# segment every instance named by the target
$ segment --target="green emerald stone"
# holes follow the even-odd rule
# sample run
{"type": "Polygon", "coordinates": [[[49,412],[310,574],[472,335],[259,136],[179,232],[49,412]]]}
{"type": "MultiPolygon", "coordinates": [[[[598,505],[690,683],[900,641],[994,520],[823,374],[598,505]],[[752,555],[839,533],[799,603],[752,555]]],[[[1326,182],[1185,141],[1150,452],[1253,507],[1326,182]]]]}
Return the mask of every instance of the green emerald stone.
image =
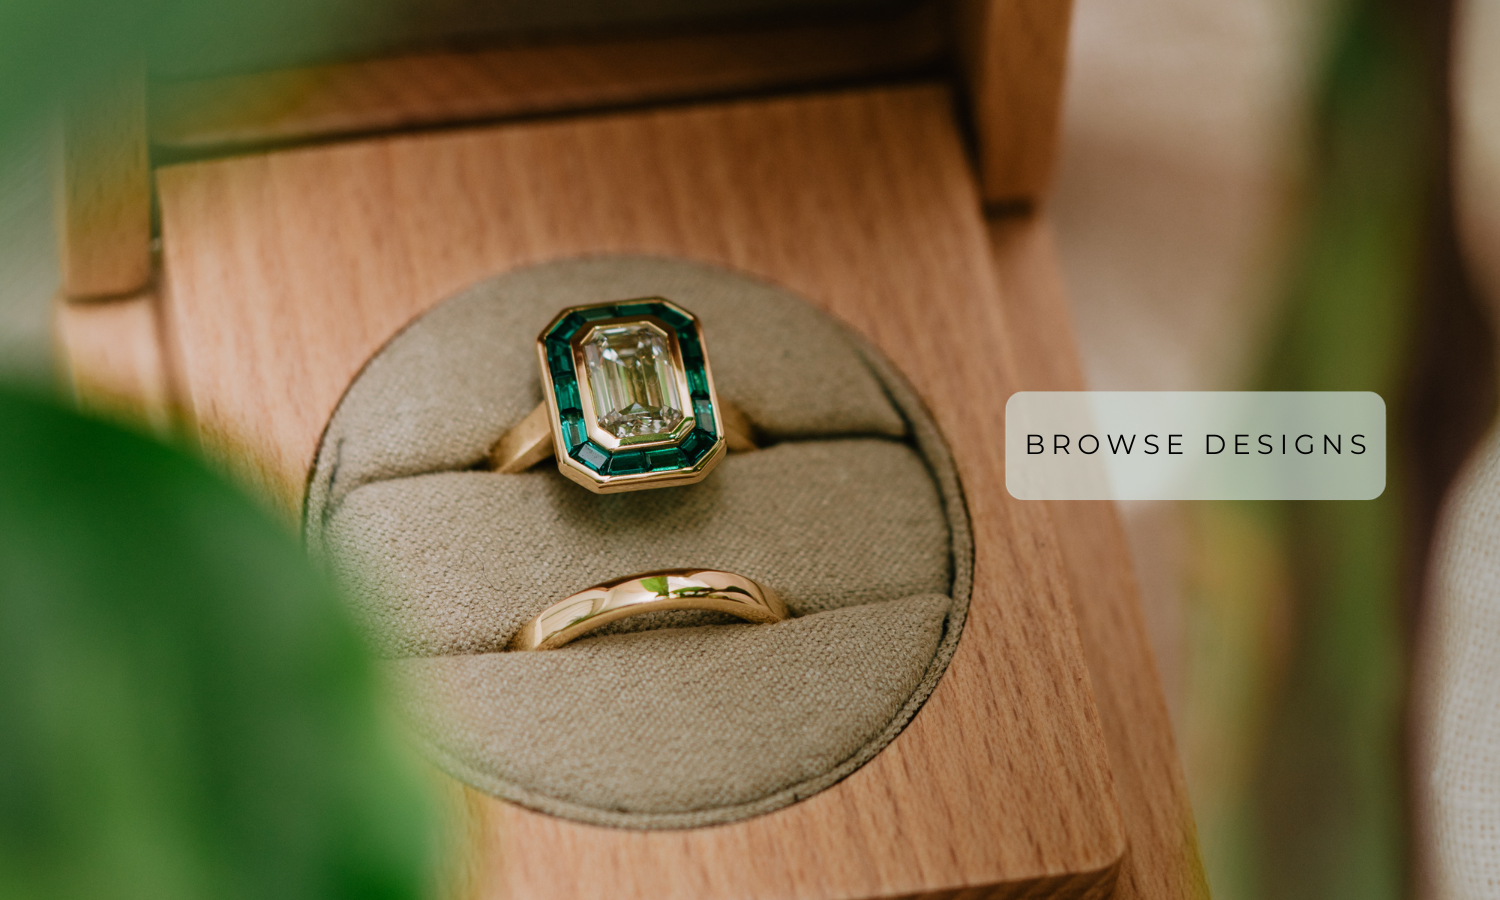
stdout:
{"type": "Polygon", "coordinates": [[[666,436],[684,419],[685,400],[680,394],[678,378],[667,336],[651,323],[637,322],[596,328],[581,346],[596,418],[601,428],[620,439],[666,436]]]}

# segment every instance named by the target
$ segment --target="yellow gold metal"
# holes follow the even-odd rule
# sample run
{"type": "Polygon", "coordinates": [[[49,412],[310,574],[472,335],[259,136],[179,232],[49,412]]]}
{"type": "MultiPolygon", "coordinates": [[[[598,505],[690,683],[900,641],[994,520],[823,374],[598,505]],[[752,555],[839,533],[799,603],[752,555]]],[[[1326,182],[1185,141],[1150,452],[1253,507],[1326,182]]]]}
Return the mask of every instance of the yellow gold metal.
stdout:
{"type": "Polygon", "coordinates": [[[545,403],[539,405],[518,424],[503,435],[492,448],[489,456],[490,468],[500,473],[511,474],[521,472],[553,456],[553,437],[549,414],[545,403]]]}
{"type": "Polygon", "coordinates": [[[740,408],[726,401],[720,400],[719,407],[727,449],[732,452],[744,452],[757,449],[758,445],[754,425],[740,408]]]}
{"type": "MultiPolygon", "coordinates": [[[[519,423],[504,434],[491,448],[489,456],[489,468],[499,473],[512,474],[524,471],[548,459],[554,458],[553,435],[548,406],[545,402],[540,404],[519,423]]],[[[723,424],[726,447],[730,452],[743,452],[758,449],[754,426],[738,407],[727,401],[720,399],[719,409],[723,424]]],[[[646,487],[664,486],[659,481],[646,487]]]]}
{"type": "Polygon", "coordinates": [[[672,569],[639,574],[596,585],[558,602],[527,623],[510,642],[508,650],[552,650],[622,618],[661,610],[706,610],[726,613],[754,623],[773,623],[789,617],[785,603],[774,591],[750,579],[730,572],[701,569],[672,569]]]}

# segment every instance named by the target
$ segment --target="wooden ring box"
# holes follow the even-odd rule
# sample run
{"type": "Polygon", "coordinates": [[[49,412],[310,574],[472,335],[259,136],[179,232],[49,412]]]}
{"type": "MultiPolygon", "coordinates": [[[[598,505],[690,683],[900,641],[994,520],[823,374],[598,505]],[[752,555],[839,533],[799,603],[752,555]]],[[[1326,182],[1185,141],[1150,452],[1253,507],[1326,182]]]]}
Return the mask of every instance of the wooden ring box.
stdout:
{"type": "Polygon", "coordinates": [[[685,256],[754,273],[808,297],[880,347],[916,386],[951,445],[969,503],[976,546],[971,616],[946,676],[906,730],[876,758],[833,787],[779,811],[724,826],[640,833],[548,817],[455,785],[473,847],[452,893],[481,898],[589,898],[1206,897],[1193,826],[1120,529],[1110,504],[1017,502],[1004,490],[1003,405],[1015,389],[1077,389],[1082,384],[1046,219],[1037,212],[1053,163],[1069,12],[1066,0],[971,0],[861,18],[425,53],[189,82],[158,83],[132,72],[72,105],[64,121],[63,286],[57,329],[81,401],[168,428],[180,417],[208,450],[295,515],[320,435],[342,392],[371,353],[414,316],[473,280],[533,262],[602,252],[685,256]],[[159,209],[160,252],[153,252],[152,205],[159,209]]]}

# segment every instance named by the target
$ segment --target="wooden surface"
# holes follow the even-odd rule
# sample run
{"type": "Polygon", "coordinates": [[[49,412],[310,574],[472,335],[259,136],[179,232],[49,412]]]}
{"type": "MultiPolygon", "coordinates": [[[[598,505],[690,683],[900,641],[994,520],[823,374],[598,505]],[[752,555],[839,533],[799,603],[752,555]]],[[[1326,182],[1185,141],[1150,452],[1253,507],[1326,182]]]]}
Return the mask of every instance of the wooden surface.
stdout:
{"type": "Polygon", "coordinates": [[[54,323],[64,374],[80,406],[162,434],[171,427],[171,392],[164,358],[155,292],[148,291],[133,296],[101,301],[71,301],[60,297],[55,305],[54,323]]]}
{"type": "Polygon", "coordinates": [[[1056,159],[1072,0],[957,0],[957,39],[967,80],[969,107],[978,146],[977,151],[981,189],[986,203],[1002,205],[1029,204],[1044,196],[1050,185],[1056,159]]]}
{"type": "Polygon", "coordinates": [[[129,69],[110,81],[94,84],[65,103],[62,126],[57,219],[63,294],[70,297],[98,297],[130,294],[146,287],[151,277],[151,200],[145,112],[145,78],[142,70],[129,69]]]}
{"type": "Polygon", "coordinates": [[[945,48],[944,24],[934,3],[902,15],[844,23],[827,23],[621,40],[518,46],[478,51],[410,55],[241,76],[153,84],[150,138],[160,148],[196,152],[447,124],[803,86],[906,72],[939,62],[945,48]]]}
{"type": "MultiPolygon", "coordinates": [[[[1116,900],[1206,900],[1209,894],[1198,853],[1195,826],[1164,697],[1149,644],[1128,547],[1114,504],[1107,502],[1057,501],[1049,503],[1071,588],[1074,610],[1108,748],[1131,852],[1120,873],[1116,900]]],[[[1022,390],[1086,390],[1050,230],[1032,215],[992,218],[989,230],[1009,323],[1015,336],[1022,390]]]]}
{"type": "Polygon", "coordinates": [[[481,897],[799,898],[921,896],[1107,896],[1126,848],[1115,790],[1071,611],[1067,577],[1046,505],[1016,502],[1004,491],[1002,410],[1019,372],[972,180],[943,89],[907,88],[650,112],[388,139],[176,167],[160,172],[169,326],[185,392],[208,440],[249,453],[286,502],[296,503],[321,430],[342,391],[367,357],[416,313],[479,278],[531,262],[585,253],[636,252],[671,254],[721,263],[775,280],[818,303],[870,338],[903,367],[951,441],[975,522],[976,581],[968,625],[947,675],[909,727],[885,751],[842,783],[799,804],[740,823],[695,831],[635,832],[583,826],[471,794],[476,859],[472,892],[481,897]]]}

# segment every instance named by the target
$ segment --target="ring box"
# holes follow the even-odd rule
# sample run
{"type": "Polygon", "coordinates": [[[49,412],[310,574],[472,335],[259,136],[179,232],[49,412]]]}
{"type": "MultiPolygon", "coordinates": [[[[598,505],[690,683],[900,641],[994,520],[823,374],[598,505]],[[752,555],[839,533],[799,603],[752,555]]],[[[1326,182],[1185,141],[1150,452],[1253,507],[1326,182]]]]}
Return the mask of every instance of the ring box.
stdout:
{"type": "MultiPolygon", "coordinates": [[[[975,582],[968,623],[948,671],[911,723],[889,746],[843,781],[791,806],[737,823],[696,829],[643,831],[580,824],[465,791],[473,855],[463,890],[480,897],[773,897],[1106,896],[1138,889],[1126,837],[1140,850],[1192,839],[1139,833],[1132,823],[1138,778],[1147,777],[1166,795],[1153,809],[1181,808],[1180,776],[1113,772],[1110,762],[1131,756],[1107,742],[1070,600],[1073,582],[1047,507],[1009,498],[1003,481],[1003,403],[1021,384],[1024,349],[1018,348],[979,201],[1035,192],[1046,177],[986,150],[977,182],[946,84],[917,82],[401,134],[168,165],[155,170],[162,243],[158,289],[150,293],[152,331],[164,336],[161,369],[207,446],[291,509],[298,509],[320,436],[344,389],[378,348],[424,309],[481,277],[560,257],[612,253],[668,255],[731,267],[785,286],[814,302],[883,351],[911,381],[946,437],[965,487],[975,540],[975,582]],[[1116,795],[1116,778],[1129,778],[1126,818],[1116,795]]],[[[1195,863],[1187,851],[1161,881],[1188,885],[1173,896],[1191,896],[1195,863]]],[[[88,344],[88,324],[62,324],[75,349],[88,344]]],[[[1159,731],[1165,726],[1149,694],[1141,714],[1159,731]]],[[[977,85],[991,65],[970,55],[977,85]]],[[[1105,725],[1119,721],[1112,697],[1105,725]]]]}

